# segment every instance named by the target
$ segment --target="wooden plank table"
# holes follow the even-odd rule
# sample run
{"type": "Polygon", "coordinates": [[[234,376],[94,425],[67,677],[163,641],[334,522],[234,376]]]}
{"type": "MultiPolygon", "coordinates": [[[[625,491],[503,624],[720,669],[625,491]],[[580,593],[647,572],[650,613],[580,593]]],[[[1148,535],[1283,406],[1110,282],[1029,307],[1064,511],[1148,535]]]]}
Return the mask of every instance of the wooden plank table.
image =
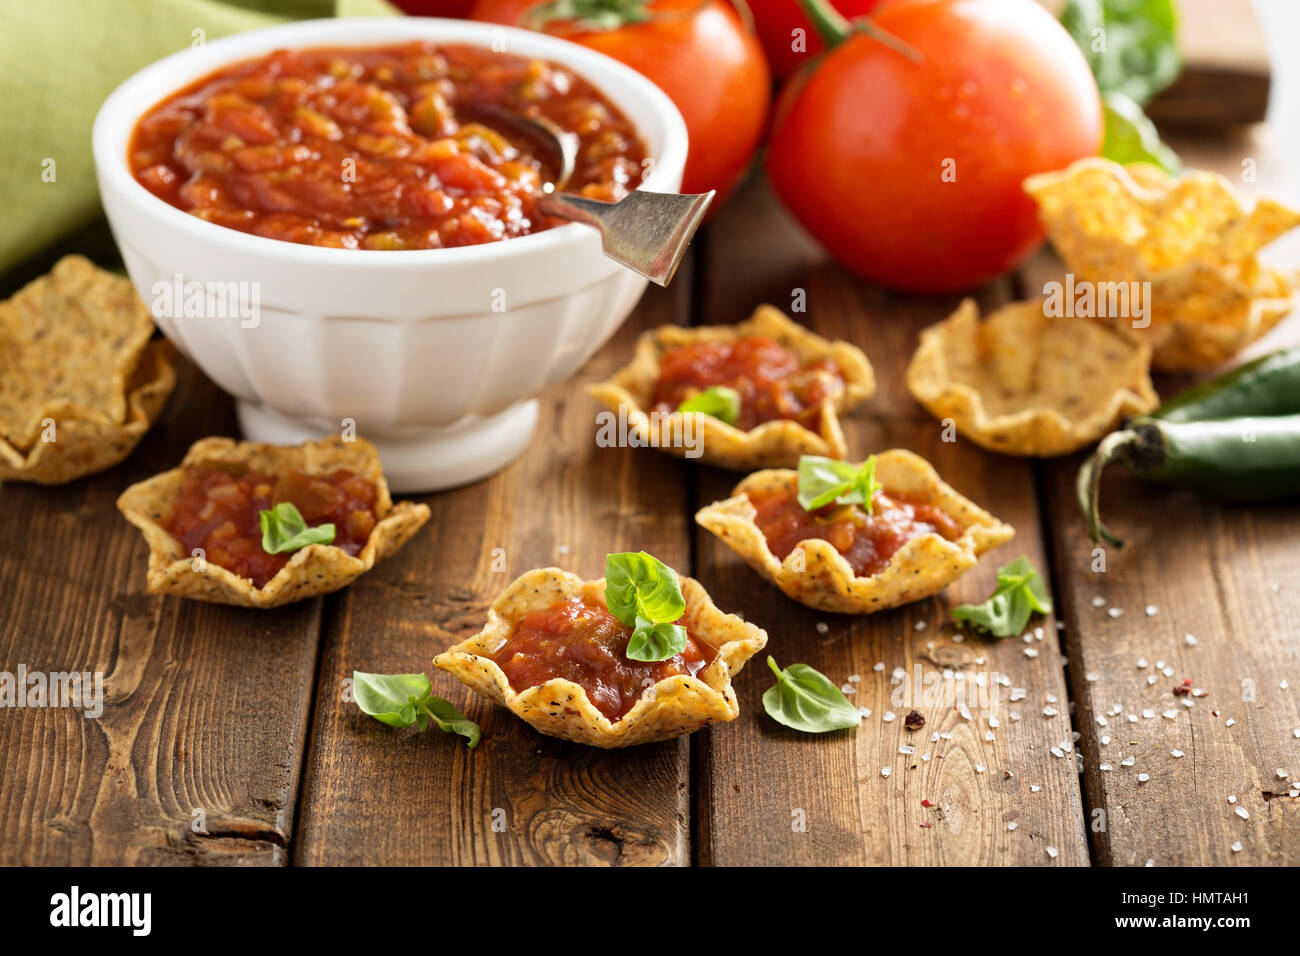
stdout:
{"type": "MultiPolygon", "coordinates": [[[[1276,771],[1300,772],[1300,512],[1294,507],[1230,508],[1109,478],[1106,517],[1133,539],[1098,575],[1069,491],[1077,458],[1038,463],[988,454],[943,432],[907,395],[901,376],[920,329],[948,314],[958,301],[894,297],[845,275],[804,238],[757,179],[708,227],[671,291],[652,289],[617,336],[574,380],[544,396],[537,435],[525,456],[497,476],[464,489],[425,497],[434,518],[405,549],[343,592],[272,612],[251,612],[144,594],[145,546],[112,505],[126,484],[174,465],[195,438],[235,432],[231,404],[189,364],[162,420],[122,466],[67,487],[0,486],[0,670],[101,670],[107,675],[104,716],[93,720],[66,709],[0,709],[0,863],[242,864],[909,864],[1046,865],[1300,862],[1300,806],[1276,771]],[[817,613],[785,599],[692,520],[697,508],[727,494],[738,477],[645,450],[595,447],[596,411],[583,389],[626,361],[636,334],[663,323],[733,323],[764,301],[790,311],[820,334],[855,340],[875,364],[879,393],[845,424],[852,453],[906,446],[929,458],[956,488],[1016,527],[1018,536],[937,598],[862,619],[817,613]],[[853,701],[870,712],[859,731],[815,737],[788,732],[763,715],[759,698],[771,681],[760,655],[737,680],[741,717],[675,742],[608,753],[543,737],[431,667],[433,655],[481,626],[490,600],[519,572],[548,564],[599,577],[606,552],[643,548],[702,581],[720,605],[764,626],[779,663],[806,662],[854,688],[853,701]],[[430,672],[435,686],[484,728],[478,750],[439,732],[393,731],[361,715],[343,694],[351,670],[430,672]],[[1023,553],[1050,575],[1062,631],[1051,617],[1025,642],[965,638],[945,623],[948,607],[987,595],[997,566],[1023,553]],[[964,718],[957,694],[979,679],[999,694],[964,718]],[[911,700],[904,675],[939,681],[939,697],[911,700]],[[1186,676],[1207,693],[1188,708],[1170,690],[1186,676]],[[905,732],[902,718],[913,706],[928,719],[923,732],[905,732]]],[[[1055,265],[1047,255],[977,296],[987,309],[1036,286],[1055,265]]],[[[1236,169],[1250,143],[1195,156],[1200,164],[1236,169]]],[[[1300,330],[1294,319],[1259,346],[1277,347],[1300,330]]]]}

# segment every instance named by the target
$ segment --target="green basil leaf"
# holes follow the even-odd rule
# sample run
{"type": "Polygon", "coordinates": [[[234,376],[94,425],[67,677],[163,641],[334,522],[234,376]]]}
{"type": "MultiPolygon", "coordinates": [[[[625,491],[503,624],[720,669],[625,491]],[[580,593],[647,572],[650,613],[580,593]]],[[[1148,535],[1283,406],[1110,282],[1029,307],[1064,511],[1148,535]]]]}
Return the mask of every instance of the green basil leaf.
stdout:
{"type": "Polygon", "coordinates": [[[651,662],[667,660],[682,652],[686,646],[687,632],[683,626],[666,622],[654,623],[638,615],[634,632],[628,643],[626,655],[629,659],[646,662],[651,662]]]}
{"type": "Polygon", "coordinates": [[[953,618],[1000,638],[1022,634],[1033,613],[1050,613],[1053,606],[1042,577],[1028,558],[1021,557],[998,569],[998,587],[989,599],[978,605],[961,605],[949,611],[953,618]]]}
{"type": "Polygon", "coordinates": [[[284,501],[276,505],[270,510],[260,511],[263,550],[267,553],[273,554],[298,550],[312,543],[330,544],[335,538],[335,525],[328,523],[309,528],[299,510],[292,502],[284,501]]]}
{"type": "Polygon", "coordinates": [[[605,591],[607,606],[610,612],[626,626],[636,627],[640,617],[654,624],[675,622],[685,611],[685,601],[676,572],[645,552],[609,554],[606,560],[605,591]]]}
{"type": "Polygon", "coordinates": [[[1177,154],[1161,140],[1155,126],[1133,99],[1121,93],[1111,92],[1103,97],[1105,127],[1101,155],[1118,163],[1146,162],[1158,166],[1173,175],[1179,172],[1181,164],[1177,154]]]}
{"type": "Polygon", "coordinates": [[[382,675],[353,671],[353,695],[359,707],[363,712],[388,725],[398,727],[409,727],[416,723],[417,703],[431,694],[431,683],[425,674],[382,675]]]}
{"type": "Polygon", "coordinates": [[[466,738],[468,747],[472,749],[480,742],[481,732],[477,724],[465,717],[454,705],[442,698],[433,695],[430,680],[423,674],[380,675],[353,671],[353,694],[358,706],[363,712],[388,725],[401,728],[415,726],[423,732],[431,721],[445,732],[458,734],[466,738]]]}
{"type": "Polygon", "coordinates": [[[874,505],[875,494],[883,488],[875,479],[876,457],[871,455],[860,467],[849,463],[819,456],[804,455],[800,457],[798,468],[798,501],[806,511],[815,511],[834,502],[844,505],[859,504],[869,511],[874,505]]]}
{"type": "Polygon", "coordinates": [[[718,419],[730,425],[735,425],[738,420],[740,411],[740,394],[735,390],[725,386],[711,386],[681,403],[678,407],[678,412],[699,412],[718,419]]]}
{"type": "Polygon", "coordinates": [[[861,713],[830,680],[806,664],[793,664],[782,670],[769,655],[767,664],[777,677],[777,683],[763,694],[762,701],[766,712],[779,723],[799,731],[809,733],[820,733],[860,726],[861,713]]]}
{"type": "Polygon", "coordinates": [[[1174,0],[1068,0],[1059,19],[1083,52],[1102,94],[1120,93],[1138,104],[1144,104],[1176,78],[1182,66],[1177,39],[1178,24],[1174,0]]]}
{"type": "Polygon", "coordinates": [[[435,722],[443,732],[454,733],[466,738],[469,750],[475,748],[481,739],[481,731],[478,725],[464,716],[453,704],[442,698],[431,695],[425,702],[424,713],[435,722]]]}

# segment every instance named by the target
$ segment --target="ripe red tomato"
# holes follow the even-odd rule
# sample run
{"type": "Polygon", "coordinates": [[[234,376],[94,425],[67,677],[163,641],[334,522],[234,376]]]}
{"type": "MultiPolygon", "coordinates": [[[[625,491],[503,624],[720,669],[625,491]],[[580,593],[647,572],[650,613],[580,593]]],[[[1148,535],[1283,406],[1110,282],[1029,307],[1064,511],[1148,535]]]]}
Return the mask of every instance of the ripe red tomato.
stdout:
{"type": "MultiPolygon", "coordinates": [[[[724,0],[650,0],[651,20],[604,30],[574,30],[571,24],[551,21],[541,28],[613,57],[648,77],[672,99],[682,114],[689,132],[690,146],[681,189],[687,194],[718,190],[712,209],[716,210],[748,164],[764,133],[770,100],[770,77],[758,40],[746,30],[735,10],[724,0]]],[[[476,0],[471,19],[521,26],[521,16],[529,9],[539,5],[538,0],[476,0]]]]}
{"type": "Polygon", "coordinates": [[[919,62],[872,36],[854,33],[790,81],[777,106],[766,166],[775,190],[801,223],[847,268],[888,288],[919,293],[953,292],[974,287],[1012,268],[1042,240],[1035,205],[1022,189],[1023,178],[1097,153],[1102,139],[1102,111],[1097,88],[1083,56],[1065,30],[1033,0],[895,0],[879,9],[872,22],[919,54],[919,62]]]}
{"type": "MultiPolygon", "coordinates": [[[[799,0],[747,0],[755,21],[755,28],[774,77],[783,79],[824,49],[824,44],[801,7],[799,0]],[[802,30],[803,51],[795,52],[795,30],[802,30]]],[[[852,19],[870,14],[883,0],[833,0],[832,6],[846,17],[852,19]]]]}
{"type": "Polygon", "coordinates": [[[391,0],[395,5],[408,15],[415,16],[454,18],[467,18],[475,0],[391,0]]]}

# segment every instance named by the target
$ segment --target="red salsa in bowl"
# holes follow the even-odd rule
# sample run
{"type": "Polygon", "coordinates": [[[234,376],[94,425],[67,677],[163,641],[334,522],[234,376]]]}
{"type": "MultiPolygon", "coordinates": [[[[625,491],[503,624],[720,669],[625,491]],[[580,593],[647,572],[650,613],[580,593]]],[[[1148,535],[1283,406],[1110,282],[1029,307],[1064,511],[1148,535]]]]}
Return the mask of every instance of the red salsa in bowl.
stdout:
{"type": "Polygon", "coordinates": [[[337,470],[321,476],[292,471],[276,476],[253,471],[237,474],[218,468],[187,468],[166,528],[179,541],[186,554],[202,553],[205,560],[252,581],[255,588],[263,588],[288,562],[293,554],[265,552],[259,514],[282,502],[293,502],[309,527],[330,523],[336,527],[333,544],[355,557],[362,552],[377,521],[377,492],[374,484],[348,470],[337,470]]]}
{"type": "Polygon", "coordinates": [[[150,109],[138,122],[129,142],[127,161],[133,176],[157,197],[204,220],[263,237],[328,247],[383,250],[424,249],[472,245],[534,233],[559,224],[537,211],[543,185],[554,177],[554,159],[508,124],[492,118],[504,114],[544,118],[578,137],[577,163],[565,191],[614,202],[640,185],[647,149],[629,120],[597,88],[562,65],[467,45],[415,42],[373,47],[284,50],[229,66],[193,83],[150,109]]]}
{"type": "Polygon", "coordinates": [[[668,350],[660,358],[660,371],[653,397],[654,409],[662,413],[672,413],[685,401],[711,386],[725,386],[737,391],[740,403],[736,427],[746,431],[769,421],[786,419],[812,428],[825,398],[834,397],[845,389],[844,377],[839,367],[830,359],[804,364],[796,353],[769,336],[747,336],[735,340],[703,341],[668,350]]]}
{"type": "Polygon", "coordinates": [[[612,722],[624,717],[647,690],[663,679],[675,675],[697,676],[716,656],[716,650],[688,632],[686,646],[679,654],[662,661],[645,662],[627,658],[627,646],[633,632],[605,608],[573,598],[522,616],[509,640],[490,658],[496,662],[517,694],[556,678],[568,679],[582,687],[593,705],[612,722]]]}
{"type": "Polygon", "coordinates": [[[950,541],[960,538],[963,529],[954,518],[935,505],[880,491],[875,495],[871,513],[857,505],[831,504],[812,512],[805,510],[797,499],[797,486],[763,493],[751,491],[748,496],[755,509],[754,521],[764,536],[773,555],[781,562],[805,540],[824,539],[845,557],[857,577],[870,576],[885,570],[892,558],[909,540],[932,532],[950,541]]]}

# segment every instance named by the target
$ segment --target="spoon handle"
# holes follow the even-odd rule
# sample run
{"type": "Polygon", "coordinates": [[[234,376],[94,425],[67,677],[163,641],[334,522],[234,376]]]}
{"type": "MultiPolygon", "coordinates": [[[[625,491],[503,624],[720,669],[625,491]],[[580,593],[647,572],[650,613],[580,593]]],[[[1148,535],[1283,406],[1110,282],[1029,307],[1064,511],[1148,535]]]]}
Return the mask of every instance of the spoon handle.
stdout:
{"type": "Polygon", "coordinates": [[[554,193],[540,200],[539,209],[544,214],[593,227],[600,232],[605,255],[661,286],[666,286],[671,280],[715,193],[685,195],[635,190],[617,203],[604,202],[569,194],[554,193]]]}

